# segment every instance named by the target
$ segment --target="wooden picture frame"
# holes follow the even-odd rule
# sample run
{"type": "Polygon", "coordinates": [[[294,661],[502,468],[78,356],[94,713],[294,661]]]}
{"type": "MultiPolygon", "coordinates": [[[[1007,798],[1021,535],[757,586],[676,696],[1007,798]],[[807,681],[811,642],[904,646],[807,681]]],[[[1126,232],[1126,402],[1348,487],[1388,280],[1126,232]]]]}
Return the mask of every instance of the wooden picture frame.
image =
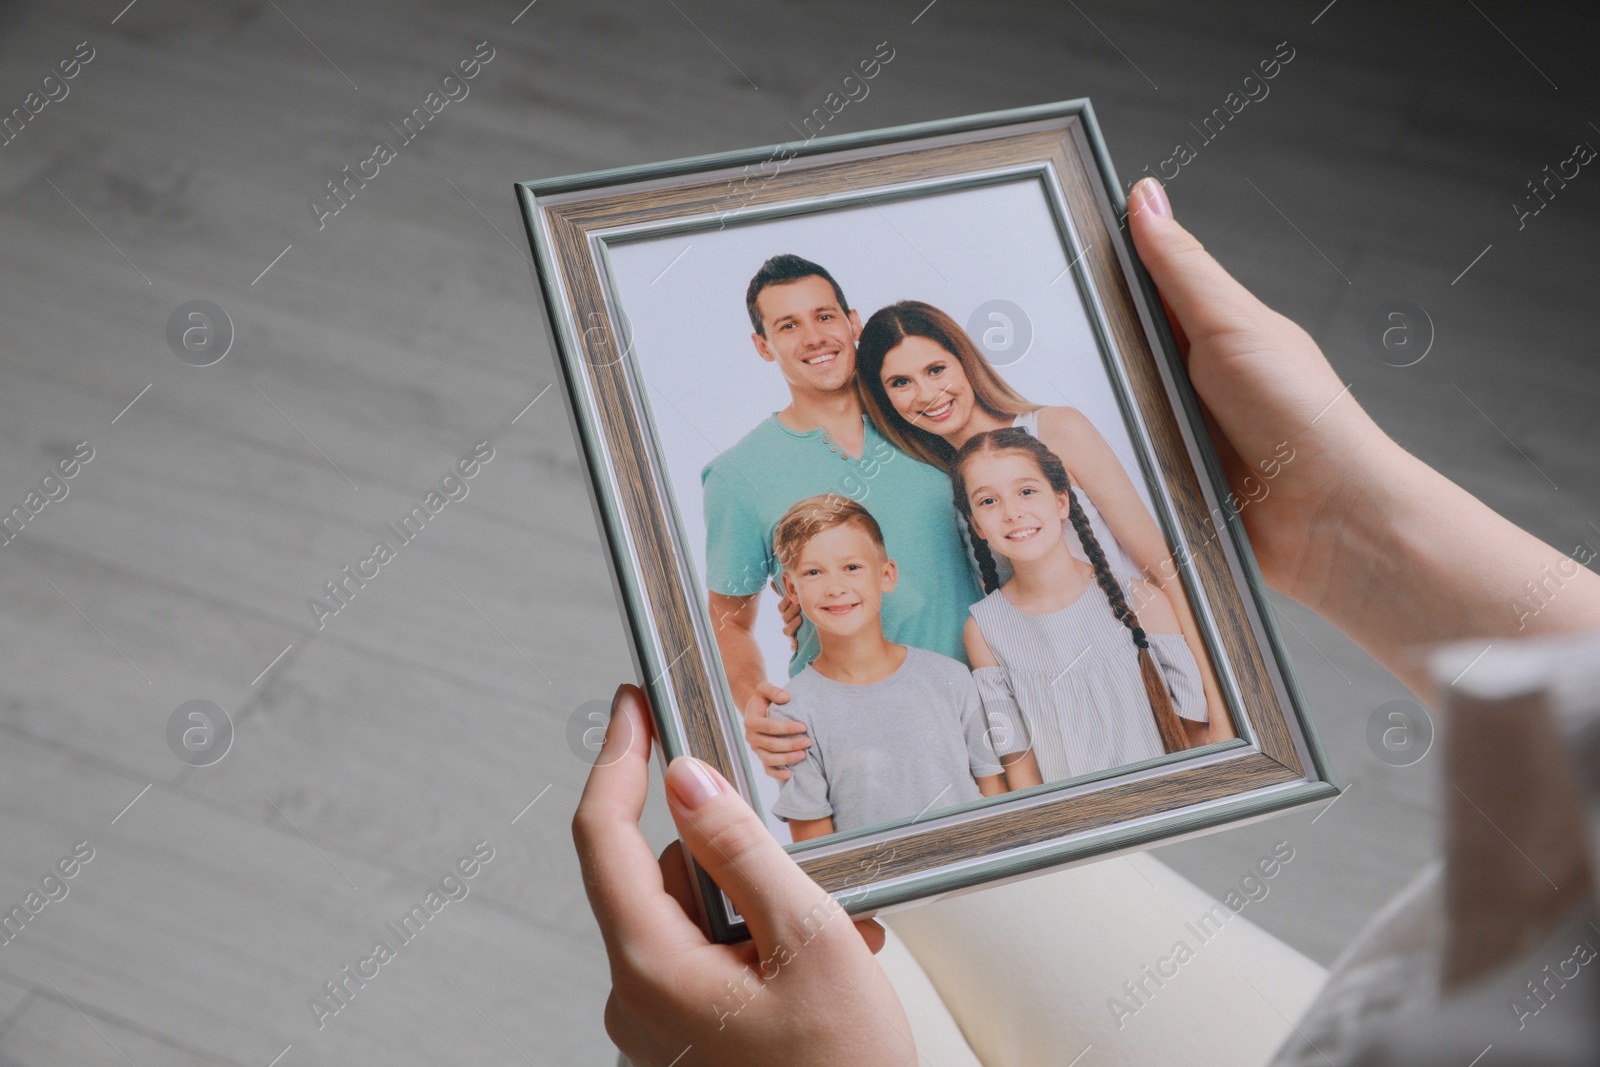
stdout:
{"type": "MultiPolygon", "coordinates": [[[[927,198],[1027,187],[1043,198],[1075,286],[1053,290],[1092,324],[1108,384],[1136,458],[1129,475],[1142,481],[1204,641],[1204,652],[1237,737],[995,797],[898,824],[864,828],[789,847],[808,873],[856,916],[1190,835],[1338,796],[1277,631],[1238,512],[1249,505],[1230,494],[1152,283],[1137,259],[1126,226],[1127,205],[1087,99],[1050,105],[517,185],[562,383],[642,680],[652,701],[663,760],[687,753],[707,761],[755,803],[762,770],[746,748],[696,567],[702,548],[685,533],[687,480],[674,481],[656,426],[672,404],[646,381],[618,261],[641,242],[696,237],[706,246],[783,221],[819,225],[828,214],[862,208],[878,214],[927,198]]],[[[709,932],[719,941],[743,937],[743,922],[722,892],[697,868],[693,873],[709,932]]],[[[715,391],[719,375],[709,368],[696,388],[715,391]]],[[[745,293],[720,291],[713,298],[742,306],[745,293]]],[[[727,340],[729,359],[749,342],[737,334],[727,340]]]]}

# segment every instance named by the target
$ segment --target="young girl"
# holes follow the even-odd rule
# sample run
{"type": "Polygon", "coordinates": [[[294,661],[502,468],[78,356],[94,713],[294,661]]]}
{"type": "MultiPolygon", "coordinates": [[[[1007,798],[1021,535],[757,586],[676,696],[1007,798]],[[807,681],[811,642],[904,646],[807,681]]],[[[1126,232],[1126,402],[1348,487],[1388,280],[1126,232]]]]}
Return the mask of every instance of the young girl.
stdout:
{"type": "Polygon", "coordinates": [[[1207,710],[1199,670],[1165,594],[1148,582],[1129,583],[1141,606],[1143,619],[1132,610],[1075,495],[1062,461],[1034,436],[1016,427],[975,434],[956,454],[951,471],[956,505],[969,525],[988,596],[971,607],[963,635],[976,680],[1012,786],[1076,777],[1181,750],[1204,738],[1207,710]],[[1070,552],[1063,523],[1070,523],[1089,563],[1070,552]],[[995,554],[1009,561],[1012,576],[1001,586],[996,578],[995,554]],[[1013,737],[1003,737],[1005,725],[1014,724],[1013,737]]]}

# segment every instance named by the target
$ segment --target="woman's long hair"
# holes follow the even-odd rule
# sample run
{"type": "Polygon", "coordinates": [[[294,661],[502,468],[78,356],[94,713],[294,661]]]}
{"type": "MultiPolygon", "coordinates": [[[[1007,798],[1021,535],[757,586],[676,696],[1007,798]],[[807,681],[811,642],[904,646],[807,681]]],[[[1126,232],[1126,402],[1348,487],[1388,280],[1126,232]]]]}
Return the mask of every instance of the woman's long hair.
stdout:
{"type": "Polygon", "coordinates": [[[996,418],[1010,419],[1043,406],[1031,403],[1010,387],[1000,376],[957,321],[939,309],[921,301],[906,300],[880,308],[865,323],[856,350],[856,382],[863,406],[881,433],[903,451],[924,462],[949,471],[956,451],[943,437],[909,423],[894,409],[882,381],[882,368],[887,355],[907,337],[921,337],[937,343],[962,367],[978,406],[996,418]]]}
{"type": "Polygon", "coordinates": [[[1054,492],[1068,496],[1070,521],[1093,568],[1097,583],[1107,600],[1114,616],[1129,630],[1138,655],[1141,675],[1165,752],[1187,749],[1187,738],[1172,703],[1170,693],[1150,653],[1148,637],[1115,576],[1087,516],[1079,504],[1063,461],[1036,437],[1019,428],[1009,427],[975,434],[955,453],[950,469],[955,505],[966,522],[986,593],[991,593],[1000,587],[992,547],[977,533],[965,479],[965,468],[972,459],[983,454],[1020,453],[1033,460],[1054,492]]]}

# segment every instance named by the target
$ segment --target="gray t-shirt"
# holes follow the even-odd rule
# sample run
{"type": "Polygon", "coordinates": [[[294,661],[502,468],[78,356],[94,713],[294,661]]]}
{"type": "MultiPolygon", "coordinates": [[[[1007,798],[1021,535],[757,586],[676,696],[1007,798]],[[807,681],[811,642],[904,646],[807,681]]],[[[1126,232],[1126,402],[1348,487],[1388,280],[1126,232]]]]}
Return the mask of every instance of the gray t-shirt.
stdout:
{"type": "Polygon", "coordinates": [[[808,665],[788,681],[789,703],[770,707],[771,717],[804,722],[813,743],[802,762],[791,767],[792,777],[782,785],[772,813],[786,820],[832,817],[836,832],[908,820],[981,798],[974,778],[1003,773],[989,738],[978,689],[967,666],[937,653],[908,646],[905,661],[890,677],[872,684],[850,685],[827,678],[808,665]]]}

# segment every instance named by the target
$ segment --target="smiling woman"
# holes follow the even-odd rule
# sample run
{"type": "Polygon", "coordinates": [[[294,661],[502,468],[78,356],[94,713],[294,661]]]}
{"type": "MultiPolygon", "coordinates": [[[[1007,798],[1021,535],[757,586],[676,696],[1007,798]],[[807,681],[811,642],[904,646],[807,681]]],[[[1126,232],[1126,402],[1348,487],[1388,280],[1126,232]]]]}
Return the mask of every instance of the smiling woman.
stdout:
{"type": "MultiPolygon", "coordinates": [[[[858,354],[860,372],[856,383],[865,409],[879,429],[902,450],[926,463],[949,470],[957,449],[971,436],[984,430],[1016,425],[1037,434],[1043,407],[1018,394],[999,374],[957,322],[943,311],[920,301],[903,301],[876,311],[863,328],[858,354]]],[[[1088,485],[1100,482],[1085,463],[1089,450],[1058,449],[1079,487],[1078,498],[1117,576],[1133,575],[1139,570],[1126,556],[1121,538],[1107,527],[1088,485]]],[[[1003,560],[989,562],[998,568],[985,579],[994,588],[1009,575],[1009,565],[1003,560]]],[[[1086,434],[1100,437],[1085,420],[1086,434]]],[[[1120,466],[1105,470],[1114,479],[1120,466]]],[[[1074,550],[1081,560],[1089,561],[1080,548],[1074,550]]]]}

